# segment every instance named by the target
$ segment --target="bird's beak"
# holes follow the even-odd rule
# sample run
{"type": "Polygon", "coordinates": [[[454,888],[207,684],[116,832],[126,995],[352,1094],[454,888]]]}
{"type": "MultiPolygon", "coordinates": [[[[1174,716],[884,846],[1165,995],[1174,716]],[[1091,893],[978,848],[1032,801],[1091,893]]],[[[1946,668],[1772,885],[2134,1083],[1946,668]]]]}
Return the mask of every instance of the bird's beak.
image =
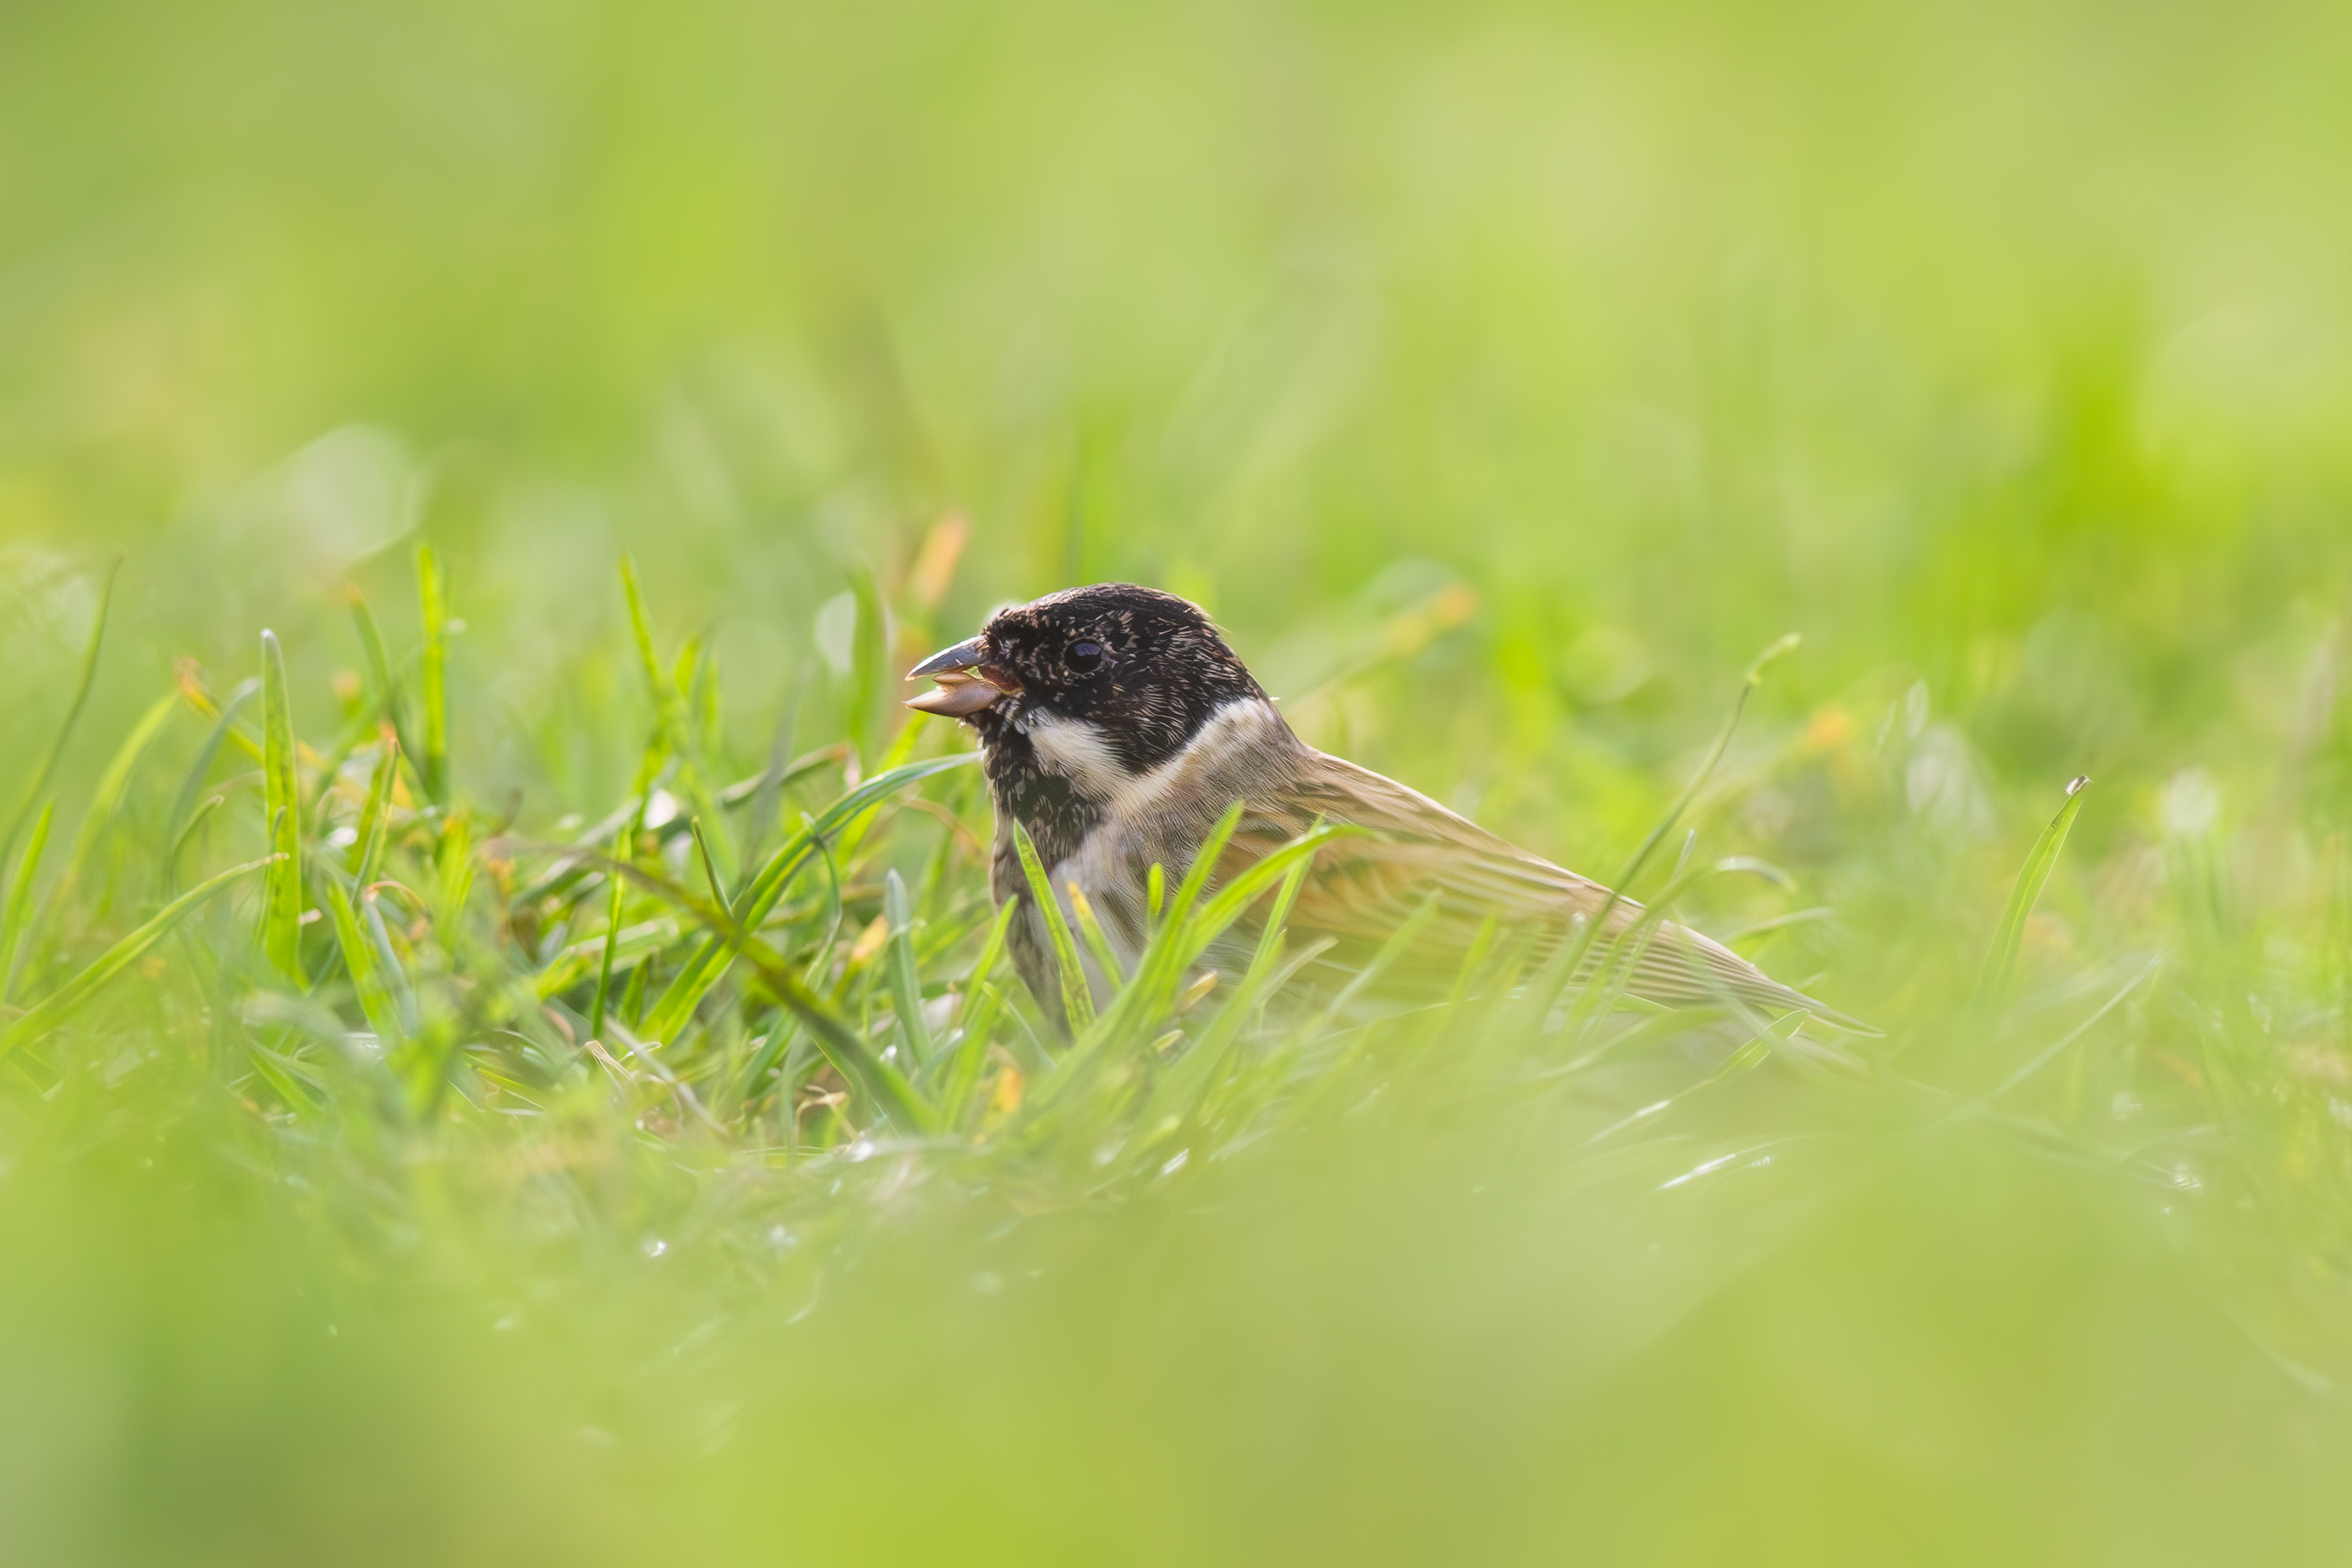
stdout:
{"type": "Polygon", "coordinates": [[[908,672],[907,680],[933,677],[938,682],[936,689],[907,701],[905,706],[919,711],[950,717],[963,717],[983,710],[1019,686],[1004,671],[986,664],[981,638],[975,637],[938,653],[908,672]]]}

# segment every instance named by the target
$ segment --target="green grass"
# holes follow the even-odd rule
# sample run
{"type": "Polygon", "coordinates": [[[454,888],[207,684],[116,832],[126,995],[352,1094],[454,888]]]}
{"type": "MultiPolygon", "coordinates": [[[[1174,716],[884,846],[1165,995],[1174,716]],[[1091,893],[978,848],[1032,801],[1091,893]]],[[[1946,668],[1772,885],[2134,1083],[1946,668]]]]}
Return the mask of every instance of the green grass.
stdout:
{"type": "Polygon", "coordinates": [[[2343,709],[2352,577],[2352,226],[2339,201],[2352,34],[2324,6],[17,6],[0,21],[0,1557],[11,1563],[1233,1561],[2325,1562],[2340,1555],[2352,1436],[2352,727],[2343,709]],[[1379,1022],[1285,1006],[1278,930],[1234,985],[1187,985],[1200,944],[1291,868],[1228,890],[1165,878],[1156,942],[1101,1012],[1057,1040],[1012,972],[984,884],[990,814],[953,726],[901,720],[895,674],[1011,599],[1106,576],[1153,581],[1208,603],[1304,733],[1702,927],[1885,1035],[1822,1041],[1765,1018],[1660,1016],[1570,992],[1497,928],[1442,1007],[1379,1022]]]}

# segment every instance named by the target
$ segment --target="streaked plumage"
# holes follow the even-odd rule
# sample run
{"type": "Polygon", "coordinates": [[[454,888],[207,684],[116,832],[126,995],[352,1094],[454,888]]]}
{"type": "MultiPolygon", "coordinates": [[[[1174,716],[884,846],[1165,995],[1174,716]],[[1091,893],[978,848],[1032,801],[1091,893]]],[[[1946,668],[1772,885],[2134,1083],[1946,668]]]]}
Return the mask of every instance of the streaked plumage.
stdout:
{"type": "MultiPolygon", "coordinates": [[[[998,816],[992,883],[997,900],[1028,896],[1008,825],[1018,819],[1033,837],[1057,891],[1072,881],[1083,890],[1123,962],[1144,942],[1148,868],[1156,862],[1181,877],[1204,837],[1237,797],[1245,812],[1216,869],[1219,881],[1325,820],[1367,830],[1321,848],[1288,918],[1294,942],[1328,943],[1318,964],[1328,984],[1366,963],[1401,924],[1434,901],[1408,959],[1382,976],[1383,989],[1409,994],[1447,985],[1491,918],[1539,964],[1582,919],[1603,918],[1603,939],[1633,928],[1643,910],[1596,882],[1528,853],[1404,785],[1301,742],[1204,614],[1181,598],[1129,584],[1075,588],[997,614],[980,636],[929,659],[908,677],[936,676],[941,685],[908,706],[959,718],[977,730],[998,816]]],[[[1668,1005],[1736,1000],[1773,1014],[1796,1009],[1847,1023],[1701,934],[1661,922],[1626,976],[1631,993],[1668,1005]]],[[[1032,910],[1014,919],[1009,942],[1025,983],[1050,1016],[1061,1016],[1058,984],[1042,919],[1032,910]]],[[[1255,944],[1246,920],[1210,959],[1229,969],[1255,944]]],[[[1611,944],[1596,941],[1585,969],[1611,944]]]]}

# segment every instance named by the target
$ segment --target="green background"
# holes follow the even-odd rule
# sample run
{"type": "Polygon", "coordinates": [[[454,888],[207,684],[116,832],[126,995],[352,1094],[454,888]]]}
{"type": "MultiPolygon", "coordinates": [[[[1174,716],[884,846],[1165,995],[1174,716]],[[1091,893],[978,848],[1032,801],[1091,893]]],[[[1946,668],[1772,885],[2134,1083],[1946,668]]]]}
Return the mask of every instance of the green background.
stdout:
{"type": "MultiPolygon", "coordinates": [[[[716,649],[724,776],[757,772],[786,700],[807,743],[896,723],[848,658],[850,574],[876,573],[897,658],[966,637],[991,606],[1083,580],[1150,581],[1207,604],[1305,732],[1582,870],[1612,872],[1689,775],[1758,649],[1801,632],[1754,700],[1702,830],[1707,854],[1769,856],[1795,883],[1699,899],[1717,928],[1817,907],[1760,954],[1773,972],[1885,1026],[1906,1073],[1980,1090],[2000,1082],[2152,959],[2160,968],[2007,1126],[1929,1127],[1796,1079],[1755,1088],[1730,1119],[1817,1140],[1737,1195],[1674,1205],[1643,1171],[1548,1161],[1546,1137],[1424,1066],[1432,1109],[1320,1130],[1128,1203],[1039,1180],[1011,1242],[994,1197],[876,1195],[835,1226],[856,1262],[782,1266],[723,1151],[671,1162],[601,1126],[611,1161],[562,1225],[517,1207],[498,1136],[353,1155],[336,1189],[298,1192],[241,1153],[239,1095],[178,1060],[221,1021],[160,1026],[127,1001],[0,1090],[0,1537],[18,1561],[1071,1560],[2325,1561],[2343,1538],[2352,1058],[2347,1052],[2345,614],[2352,521],[2352,15],[2312,4],[1003,5],[82,4],[12,4],[0,17],[0,799],[11,812],[66,710],[108,561],[123,561],[105,658],[58,786],[61,843],[119,739],[191,658],[219,689],[252,673],[260,626],[286,642],[298,729],[331,727],[336,672],[361,667],[341,586],[364,587],[397,643],[415,641],[409,552],[429,539],[448,568],[454,767],[469,797],[534,833],[625,795],[650,721],[613,563],[634,554],[664,635],[716,649]],[[1965,1007],[2017,863],[2076,774],[2097,780],[2025,944],[2037,1023],[1997,1030],[1965,1007]],[[936,603],[909,584],[921,542],[956,514],[970,540],[936,603]],[[709,1239],[657,1264],[641,1243],[665,1226],[709,1239]]],[[[151,889],[127,847],[58,950],[92,956],[151,889]]],[[[183,719],[139,787],[168,798],[203,729],[183,719]]]]}

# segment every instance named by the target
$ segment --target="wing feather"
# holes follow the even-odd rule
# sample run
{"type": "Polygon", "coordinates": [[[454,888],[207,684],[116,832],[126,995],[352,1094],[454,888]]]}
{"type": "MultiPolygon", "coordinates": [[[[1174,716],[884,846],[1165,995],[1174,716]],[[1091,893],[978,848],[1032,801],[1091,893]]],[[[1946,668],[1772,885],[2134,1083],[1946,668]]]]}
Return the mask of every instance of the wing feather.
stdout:
{"type": "MultiPolygon", "coordinates": [[[[1285,787],[1253,799],[1217,869],[1220,881],[1324,820],[1367,829],[1322,850],[1290,913],[1288,928],[1303,940],[1329,939],[1326,965],[1349,970],[1366,963],[1400,924],[1434,901],[1425,937],[1411,963],[1391,972],[1391,980],[1423,990],[1449,984],[1490,918],[1532,938],[1532,962],[1542,963],[1575,931],[1577,919],[1602,921],[1602,935],[1580,966],[1579,980],[1590,980],[1607,963],[1638,997],[1671,1005],[1738,1003],[1772,1011],[1804,1010],[1846,1027],[1864,1027],[1771,978],[1724,946],[1673,921],[1650,921],[1646,936],[1619,942],[1644,922],[1643,905],[1612,896],[1605,886],[1526,852],[1402,784],[1346,761],[1310,752],[1285,787]]],[[[1235,935],[1254,944],[1254,929],[1235,935]]]]}

